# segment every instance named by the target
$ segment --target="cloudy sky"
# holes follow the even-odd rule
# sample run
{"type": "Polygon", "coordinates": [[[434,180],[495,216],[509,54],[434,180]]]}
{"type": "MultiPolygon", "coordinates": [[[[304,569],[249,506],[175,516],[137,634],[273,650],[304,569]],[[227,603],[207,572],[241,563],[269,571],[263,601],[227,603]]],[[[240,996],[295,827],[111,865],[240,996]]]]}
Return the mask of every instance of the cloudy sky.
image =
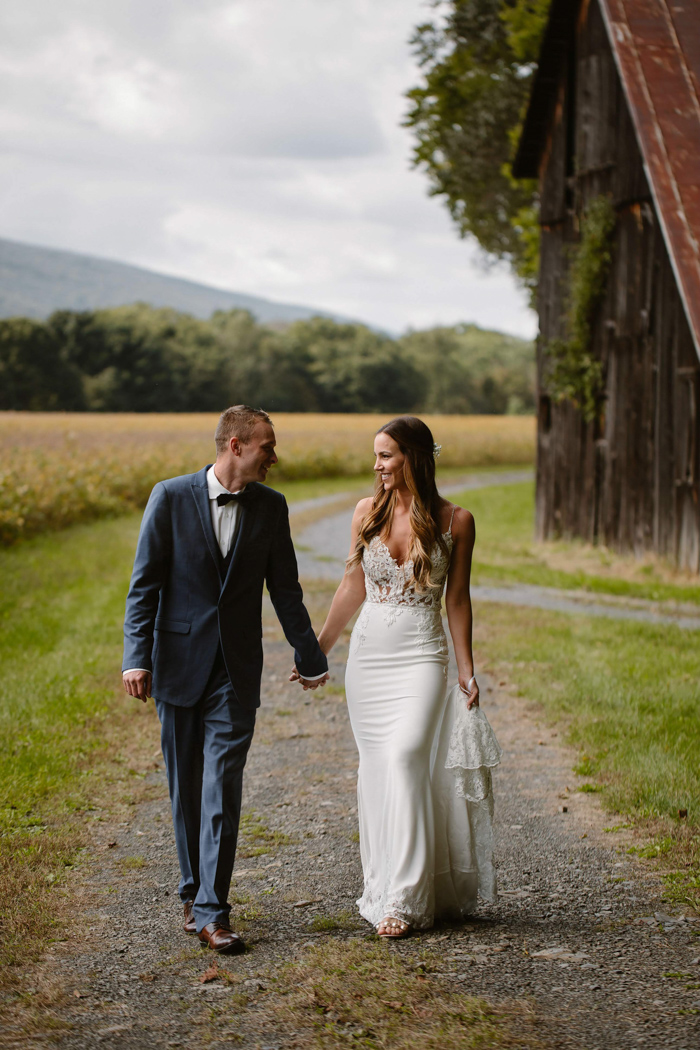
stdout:
{"type": "Polygon", "coordinates": [[[536,320],[506,270],[483,271],[474,245],[460,240],[441,201],[427,196],[427,177],[410,166],[411,135],[399,125],[406,110],[404,91],[417,82],[418,73],[408,42],[413,27],[430,15],[430,6],[420,0],[27,0],[5,6],[0,18],[0,237],[100,255],[229,289],[336,311],[393,330],[466,321],[530,336],[536,320]]]}

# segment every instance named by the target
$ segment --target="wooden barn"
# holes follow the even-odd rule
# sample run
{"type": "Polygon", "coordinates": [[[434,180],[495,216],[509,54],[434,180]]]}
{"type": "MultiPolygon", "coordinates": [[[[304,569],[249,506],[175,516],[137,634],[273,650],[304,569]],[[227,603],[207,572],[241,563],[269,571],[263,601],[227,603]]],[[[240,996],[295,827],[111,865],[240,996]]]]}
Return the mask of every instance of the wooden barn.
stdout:
{"type": "Polygon", "coordinates": [[[700,0],[553,0],[514,169],[518,177],[539,178],[542,238],[539,295],[540,334],[538,341],[539,400],[536,535],[540,539],[571,535],[621,551],[656,552],[697,573],[700,566],[700,0]],[[603,197],[611,202],[609,269],[591,314],[589,347],[599,368],[599,398],[588,420],[572,401],[551,396],[551,347],[567,337],[572,265],[590,205],[603,197]]]}

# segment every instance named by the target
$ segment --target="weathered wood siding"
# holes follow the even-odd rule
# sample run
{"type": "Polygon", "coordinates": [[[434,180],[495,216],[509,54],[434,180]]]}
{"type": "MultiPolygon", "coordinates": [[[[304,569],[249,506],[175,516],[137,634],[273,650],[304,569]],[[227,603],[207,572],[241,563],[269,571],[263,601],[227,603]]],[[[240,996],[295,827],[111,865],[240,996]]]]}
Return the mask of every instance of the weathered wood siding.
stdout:
{"type": "Polygon", "coordinates": [[[597,1],[584,2],[554,107],[551,133],[541,166],[541,208],[542,240],[538,374],[540,386],[537,471],[536,537],[577,536],[622,551],[642,553],[651,549],[696,572],[700,570],[699,464],[697,413],[700,394],[698,361],[644,171],[643,163],[597,1]],[[611,195],[617,214],[614,248],[606,295],[594,323],[594,348],[605,364],[606,398],[600,418],[587,425],[570,403],[551,404],[542,381],[548,341],[565,335],[567,273],[571,247],[578,240],[579,219],[589,200],[602,193],[611,195]]]}

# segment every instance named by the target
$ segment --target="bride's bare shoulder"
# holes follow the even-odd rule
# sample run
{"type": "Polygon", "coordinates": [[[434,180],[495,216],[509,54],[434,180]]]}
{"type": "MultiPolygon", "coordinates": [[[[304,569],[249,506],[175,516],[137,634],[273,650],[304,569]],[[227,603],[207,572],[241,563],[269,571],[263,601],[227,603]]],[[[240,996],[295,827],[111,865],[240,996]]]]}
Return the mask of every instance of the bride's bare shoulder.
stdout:
{"type": "Polygon", "coordinates": [[[445,531],[451,525],[453,537],[459,535],[466,536],[473,535],[474,531],[474,518],[471,512],[465,508],[459,506],[446,501],[442,510],[445,526],[445,531]]]}
{"type": "Polygon", "coordinates": [[[368,514],[372,507],[373,501],[373,497],[367,497],[360,500],[357,504],[353,516],[355,520],[361,520],[368,514]]]}

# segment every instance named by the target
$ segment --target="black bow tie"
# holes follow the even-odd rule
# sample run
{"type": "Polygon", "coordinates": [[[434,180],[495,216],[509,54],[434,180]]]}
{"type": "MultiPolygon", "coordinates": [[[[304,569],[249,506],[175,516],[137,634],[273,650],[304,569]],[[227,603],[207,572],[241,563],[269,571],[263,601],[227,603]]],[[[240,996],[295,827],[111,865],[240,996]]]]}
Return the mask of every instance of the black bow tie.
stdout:
{"type": "Polygon", "coordinates": [[[243,506],[248,504],[254,496],[254,491],[247,488],[237,493],[222,493],[216,496],[218,506],[222,507],[233,501],[237,502],[243,506]]]}

